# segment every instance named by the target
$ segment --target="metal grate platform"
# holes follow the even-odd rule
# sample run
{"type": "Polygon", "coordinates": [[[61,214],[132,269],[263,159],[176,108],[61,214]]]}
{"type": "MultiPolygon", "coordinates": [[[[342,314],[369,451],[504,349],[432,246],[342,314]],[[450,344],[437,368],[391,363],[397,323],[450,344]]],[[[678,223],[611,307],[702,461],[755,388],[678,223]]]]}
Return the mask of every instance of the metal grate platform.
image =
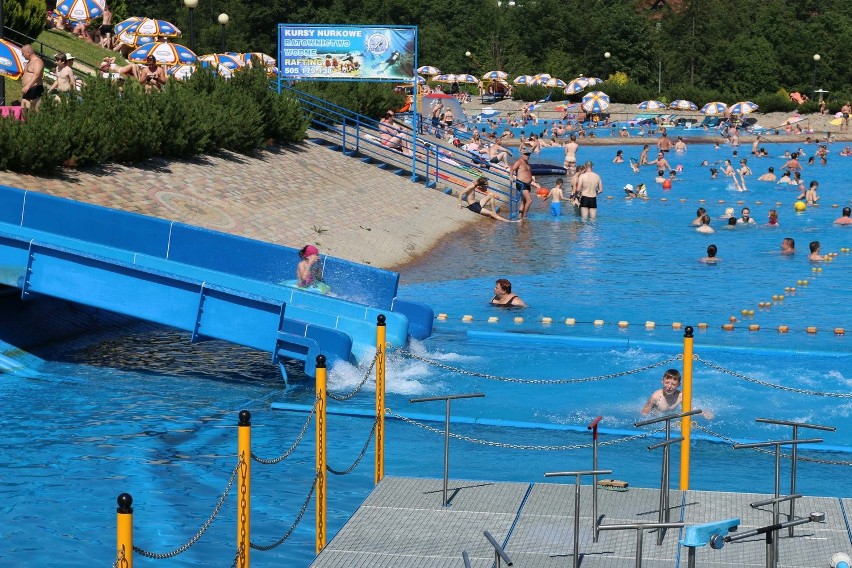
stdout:
{"type": "MultiPolygon", "coordinates": [[[[462,567],[462,550],[468,551],[473,568],[491,568],[495,554],[482,533],[487,529],[504,547],[516,566],[543,568],[573,566],[574,484],[549,483],[498,483],[477,481],[449,480],[449,507],[442,507],[442,480],[388,477],[381,482],[311,565],[318,568],[393,567],[462,567]]],[[[852,548],[843,507],[852,505],[835,498],[805,497],[797,501],[797,514],[805,516],[812,511],[825,511],[826,521],[794,527],[795,536],[790,538],[786,529],[779,533],[779,568],[825,567],[834,552],[847,552],[852,548]]],[[[695,524],[735,517],[741,518],[740,533],[773,523],[771,507],[752,509],[748,503],[764,499],[768,495],[672,490],[670,520],[695,524]]],[[[580,568],[621,568],[634,565],[637,531],[601,531],[598,543],[593,543],[591,485],[581,487],[580,568]]],[[[631,487],[625,492],[598,490],[598,509],[602,524],[658,522],[659,490],[631,487]]],[[[697,567],[765,567],[765,539],[761,535],[714,550],[707,546],[696,549],[697,567]]],[[[687,549],[679,545],[680,530],[667,530],[661,547],[656,545],[657,531],[646,530],[642,568],[686,568],[687,549]]],[[[781,504],[782,521],[787,504],[781,504]]]]}

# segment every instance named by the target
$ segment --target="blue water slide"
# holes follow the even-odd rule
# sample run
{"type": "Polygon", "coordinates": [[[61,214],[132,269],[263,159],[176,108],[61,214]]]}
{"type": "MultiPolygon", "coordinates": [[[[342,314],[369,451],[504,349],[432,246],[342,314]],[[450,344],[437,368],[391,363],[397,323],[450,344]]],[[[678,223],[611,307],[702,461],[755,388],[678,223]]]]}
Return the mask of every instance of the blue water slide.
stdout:
{"type": "Polygon", "coordinates": [[[321,258],[324,281],[331,286],[334,297],[280,285],[294,273],[298,250],[178,223],[36,193],[0,186],[0,283],[21,288],[24,299],[37,294],[50,295],[192,331],[194,340],[218,338],[273,352],[273,356],[305,361],[307,374],[312,375],[315,356],[321,351],[331,360],[357,357],[374,344],[376,318],[380,313],[386,316],[388,341],[395,346],[404,345],[409,334],[420,339],[431,334],[433,314],[428,306],[395,298],[399,274],[327,256],[321,258]]]}

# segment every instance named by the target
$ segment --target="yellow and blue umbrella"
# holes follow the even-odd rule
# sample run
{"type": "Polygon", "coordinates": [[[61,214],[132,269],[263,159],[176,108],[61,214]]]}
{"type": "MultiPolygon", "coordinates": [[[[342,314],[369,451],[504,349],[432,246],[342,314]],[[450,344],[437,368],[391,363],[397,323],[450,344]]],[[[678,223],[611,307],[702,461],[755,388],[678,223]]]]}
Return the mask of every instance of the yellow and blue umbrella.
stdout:
{"type": "Polygon", "coordinates": [[[422,66],[417,69],[417,73],[421,75],[430,76],[436,76],[442,74],[441,70],[435,67],[431,66],[422,66]]]}
{"type": "Polygon", "coordinates": [[[565,88],[565,94],[575,94],[579,93],[584,90],[588,87],[588,83],[586,78],[580,77],[581,78],[576,78],[568,83],[565,88]]]}
{"type": "Polygon", "coordinates": [[[154,42],[155,38],[148,36],[141,36],[134,34],[125,28],[124,30],[116,34],[116,38],[123,44],[135,48],[140,47],[154,42]]]}
{"type": "Polygon", "coordinates": [[[530,85],[535,77],[528,75],[521,75],[517,77],[511,82],[515,85],[530,85]]]}
{"type": "Polygon", "coordinates": [[[498,80],[504,80],[508,78],[508,73],[501,71],[498,70],[494,71],[489,71],[483,75],[482,79],[487,81],[498,80]]]}
{"type": "Polygon", "coordinates": [[[602,79],[594,77],[586,77],[588,78],[583,78],[586,82],[588,86],[592,86],[596,85],[601,84],[604,82],[602,79]]]}
{"type": "Polygon", "coordinates": [[[258,52],[249,52],[251,53],[233,54],[229,53],[229,55],[235,56],[246,65],[253,59],[260,59],[265,67],[270,68],[276,67],[277,63],[276,59],[264,53],[258,52]]]}
{"type": "Polygon", "coordinates": [[[19,79],[22,75],[26,65],[26,61],[20,49],[14,44],[4,39],[0,39],[0,76],[5,76],[11,79],[19,79]]]}
{"type": "Polygon", "coordinates": [[[549,74],[545,73],[538,73],[533,77],[534,81],[534,82],[530,84],[543,84],[545,83],[553,77],[549,74]]]}
{"type": "Polygon", "coordinates": [[[655,100],[648,100],[642,102],[638,104],[638,109],[643,110],[661,110],[666,108],[666,104],[661,101],[655,100]]]}
{"type": "Polygon", "coordinates": [[[113,31],[114,35],[119,35],[131,25],[135,23],[139,22],[144,19],[138,16],[134,16],[126,19],[122,21],[114,26],[113,31]]]}
{"type": "Polygon", "coordinates": [[[687,100],[678,99],[671,102],[669,106],[670,109],[679,110],[693,111],[698,110],[697,104],[687,100]]]}
{"type": "Polygon", "coordinates": [[[67,18],[73,20],[82,21],[86,21],[100,17],[103,13],[105,6],[105,0],[60,0],[55,9],[58,12],[67,18]]]}
{"type": "Polygon", "coordinates": [[[192,74],[196,71],[196,67],[191,64],[177,64],[179,65],[174,65],[167,70],[168,76],[180,81],[186,80],[190,78],[192,74]]]}
{"type": "Polygon", "coordinates": [[[218,54],[207,54],[198,57],[198,61],[202,64],[203,67],[216,67],[223,66],[231,71],[235,71],[239,69],[243,66],[243,62],[239,58],[229,54],[223,53],[218,54]]]}
{"type": "Polygon", "coordinates": [[[550,88],[564,88],[568,85],[562,80],[554,77],[548,80],[544,84],[544,86],[550,88]]]}
{"type": "Polygon", "coordinates": [[[141,47],[131,52],[127,59],[133,63],[145,63],[148,56],[153,54],[158,65],[174,65],[182,63],[193,63],[199,58],[190,50],[182,45],[165,42],[155,42],[141,47]]]}
{"type": "Polygon", "coordinates": [[[720,115],[724,113],[728,108],[726,104],[722,102],[709,102],[702,107],[699,112],[703,114],[710,115],[720,115]]]}
{"type": "Polygon", "coordinates": [[[458,74],[454,76],[456,81],[461,84],[479,84],[480,80],[476,76],[469,74],[458,74]]]}
{"type": "Polygon", "coordinates": [[[455,79],[454,80],[455,75],[451,74],[441,74],[432,78],[433,81],[439,83],[452,83],[455,79]]]}
{"type": "Polygon", "coordinates": [[[730,108],[730,114],[744,115],[755,111],[758,109],[758,105],[752,102],[748,101],[744,101],[733,104],[730,108]]]}
{"type": "Polygon", "coordinates": [[[610,105],[610,99],[608,95],[601,91],[592,91],[584,96],[582,100],[582,108],[590,113],[599,113],[605,111],[610,105]]]}
{"type": "Polygon", "coordinates": [[[132,24],[126,28],[126,31],[141,36],[166,37],[177,37],[181,36],[181,31],[174,25],[166,21],[147,18],[141,20],[132,24]]]}

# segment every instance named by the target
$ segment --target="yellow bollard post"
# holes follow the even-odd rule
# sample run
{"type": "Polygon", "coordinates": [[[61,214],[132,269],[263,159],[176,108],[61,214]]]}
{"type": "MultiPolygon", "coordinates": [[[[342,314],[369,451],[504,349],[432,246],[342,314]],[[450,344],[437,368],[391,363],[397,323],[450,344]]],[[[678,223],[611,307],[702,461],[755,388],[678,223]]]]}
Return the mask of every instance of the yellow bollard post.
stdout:
{"type": "Polygon", "coordinates": [[[127,493],[123,493],[118,496],[117,501],[118,506],[117,511],[116,531],[117,538],[116,561],[115,565],[119,568],[132,568],[133,564],[133,540],[132,536],[133,528],[133,511],[132,506],[133,500],[131,495],[127,493]]]}
{"type": "Polygon", "coordinates": [[[239,414],[238,431],[238,449],[239,469],[237,475],[237,497],[238,501],[237,516],[237,548],[239,555],[236,566],[240,568],[248,568],[250,564],[250,510],[251,450],[251,413],[247,410],[241,410],[239,414]]]}
{"type": "Polygon", "coordinates": [[[326,378],[326,356],[318,355],[316,359],[316,463],[316,544],[315,551],[318,555],[326,545],[326,483],[327,479],[326,464],[326,411],[327,407],[326,378]]]}
{"type": "Polygon", "coordinates": [[[374,483],[378,484],[384,476],[384,437],[385,397],[386,329],[386,317],[381,314],[377,316],[376,341],[377,357],[375,366],[376,392],[376,420],[375,443],[375,468],[374,483]]]}
{"type": "MultiPolygon", "coordinates": [[[[692,410],[693,332],[692,326],[687,326],[684,331],[682,399],[682,413],[692,410]]],[[[690,444],[691,416],[682,417],[681,434],[684,439],[681,445],[680,490],[684,491],[689,489],[690,459],[690,444]]]]}

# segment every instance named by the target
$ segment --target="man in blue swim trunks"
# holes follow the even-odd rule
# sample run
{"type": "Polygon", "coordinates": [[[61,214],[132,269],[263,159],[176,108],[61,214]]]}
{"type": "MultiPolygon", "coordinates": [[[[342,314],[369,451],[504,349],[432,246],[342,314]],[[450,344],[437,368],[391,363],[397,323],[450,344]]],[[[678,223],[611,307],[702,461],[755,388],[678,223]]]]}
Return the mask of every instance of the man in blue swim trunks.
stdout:
{"type": "Polygon", "coordinates": [[[519,208],[519,220],[525,219],[532,202],[531,194],[532,186],[534,180],[529,162],[530,151],[524,150],[521,154],[520,158],[511,166],[509,173],[510,177],[521,196],[521,202],[519,208]]]}

